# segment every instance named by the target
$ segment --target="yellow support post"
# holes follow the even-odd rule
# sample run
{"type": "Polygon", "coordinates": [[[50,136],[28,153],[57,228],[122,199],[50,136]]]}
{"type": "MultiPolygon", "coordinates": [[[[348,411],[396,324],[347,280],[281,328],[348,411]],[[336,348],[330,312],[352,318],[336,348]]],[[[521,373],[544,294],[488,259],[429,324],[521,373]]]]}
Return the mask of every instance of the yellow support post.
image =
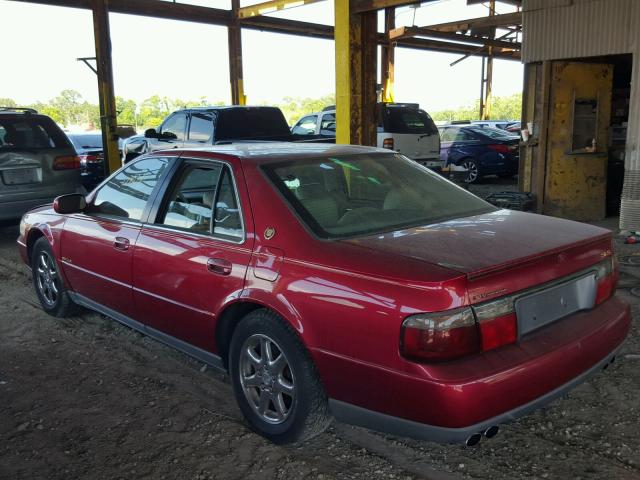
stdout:
{"type": "Polygon", "coordinates": [[[238,18],[249,18],[287,9],[318,2],[323,0],[272,0],[240,8],[238,11],[238,18]]]}
{"type": "Polygon", "coordinates": [[[394,73],[395,55],[395,44],[390,39],[389,33],[395,29],[395,8],[385,8],[385,36],[389,43],[381,45],[381,70],[382,94],[382,102],[394,102],[394,87],[395,77],[394,73]]]}
{"type": "Polygon", "coordinates": [[[244,91],[243,78],[242,41],[241,29],[238,22],[238,13],[240,9],[240,0],[232,0],[232,11],[233,19],[232,23],[228,28],[229,73],[230,77],[232,104],[237,105],[246,105],[246,96],[244,91]]]}
{"type": "Polygon", "coordinates": [[[376,120],[375,116],[377,59],[377,17],[374,11],[357,14],[352,14],[349,0],[335,0],[335,27],[334,31],[336,67],[336,143],[343,144],[376,145],[376,120]]]}
{"type": "MultiPolygon", "coordinates": [[[[489,46],[488,49],[488,53],[486,65],[486,74],[483,105],[482,120],[490,120],[492,112],[492,94],[493,72],[493,47],[489,46]]],[[[490,11],[489,16],[495,16],[496,13],[495,8],[495,0],[491,0],[489,5],[490,11]]],[[[493,28],[491,37],[495,37],[495,30],[493,28]]]]}
{"type": "Polygon", "coordinates": [[[118,146],[118,140],[116,131],[117,125],[117,115],[114,88],[108,9],[108,0],[94,0],[92,4],[97,71],[103,147],[106,161],[105,165],[106,173],[112,173],[121,166],[121,161],[118,146]]]}

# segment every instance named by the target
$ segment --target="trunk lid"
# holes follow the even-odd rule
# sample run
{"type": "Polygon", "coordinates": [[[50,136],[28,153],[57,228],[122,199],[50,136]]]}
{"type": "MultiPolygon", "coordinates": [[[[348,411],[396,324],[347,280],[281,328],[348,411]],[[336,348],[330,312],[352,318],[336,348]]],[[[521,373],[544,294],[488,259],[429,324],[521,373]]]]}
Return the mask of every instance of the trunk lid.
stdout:
{"type": "Polygon", "coordinates": [[[447,221],[441,223],[345,241],[349,243],[390,255],[395,255],[423,261],[465,274],[467,278],[470,304],[504,295],[557,279],[588,267],[611,254],[611,232],[594,226],[556,218],[507,210],[500,210],[495,212],[447,221]]]}

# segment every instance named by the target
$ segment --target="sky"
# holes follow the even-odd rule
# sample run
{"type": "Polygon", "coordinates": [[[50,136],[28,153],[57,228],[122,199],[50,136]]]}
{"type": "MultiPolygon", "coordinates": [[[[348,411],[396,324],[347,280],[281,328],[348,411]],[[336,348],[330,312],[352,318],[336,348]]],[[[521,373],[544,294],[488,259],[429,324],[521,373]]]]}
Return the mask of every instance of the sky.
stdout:
{"type": "MultiPolygon", "coordinates": [[[[211,101],[230,102],[227,37],[226,28],[215,26],[111,13],[110,17],[115,88],[116,95],[141,101],[155,94],[186,100],[204,97],[211,101]]],[[[88,101],[98,103],[97,79],[90,69],[75,59],[95,55],[91,12],[83,10],[0,0],[0,45],[3,45],[0,81],[0,97],[9,97],[23,104],[52,99],[65,89],[76,89],[88,101]]],[[[251,104],[278,103],[285,97],[320,97],[335,92],[334,50],[332,41],[247,30],[243,30],[243,60],[245,92],[251,104]]],[[[461,56],[397,48],[395,101],[416,102],[429,112],[470,104],[479,97],[481,59],[472,57],[451,68],[450,63],[461,56]]],[[[466,0],[439,0],[417,8],[403,7],[396,10],[396,24],[422,26],[453,20],[487,15],[487,7],[480,5],[466,7],[466,0]]],[[[522,91],[523,67],[519,62],[496,60],[494,64],[494,95],[506,96],[522,91]]],[[[333,25],[333,1],[329,0],[276,13],[272,16],[333,25]]],[[[229,0],[183,0],[183,2],[229,9],[229,0]]],[[[499,7],[498,13],[513,11],[512,7],[499,7]]],[[[257,0],[243,0],[242,5],[260,2],[257,0]]]]}

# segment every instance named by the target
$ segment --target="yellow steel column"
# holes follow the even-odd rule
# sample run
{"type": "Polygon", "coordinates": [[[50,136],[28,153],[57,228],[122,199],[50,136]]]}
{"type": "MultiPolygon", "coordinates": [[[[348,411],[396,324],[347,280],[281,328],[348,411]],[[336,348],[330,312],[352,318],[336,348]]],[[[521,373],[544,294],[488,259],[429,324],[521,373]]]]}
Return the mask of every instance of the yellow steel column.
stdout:
{"type": "MultiPolygon", "coordinates": [[[[485,95],[483,103],[482,120],[490,120],[492,111],[492,94],[493,72],[493,47],[489,46],[488,49],[488,53],[486,67],[486,71],[485,88],[484,93],[485,95]]],[[[491,0],[489,5],[490,11],[489,16],[495,16],[495,0],[491,0]]],[[[492,29],[492,33],[491,38],[495,37],[495,29],[492,29]]]]}
{"type": "Polygon", "coordinates": [[[105,165],[108,173],[115,171],[121,166],[116,130],[117,124],[117,116],[114,89],[108,9],[108,0],[94,0],[92,5],[97,69],[103,148],[106,160],[105,165]]]}
{"type": "Polygon", "coordinates": [[[394,85],[395,77],[394,73],[395,53],[395,44],[389,40],[389,32],[395,28],[395,8],[385,8],[385,34],[386,38],[389,43],[382,45],[381,50],[381,71],[382,95],[382,102],[394,102],[394,85]]]}
{"type": "Polygon", "coordinates": [[[228,27],[229,68],[231,88],[232,104],[237,105],[246,105],[246,97],[244,92],[243,79],[242,42],[241,29],[238,20],[238,12],[240,8],[240,0],[232,0],[232,4],[233,24],[228,27]]]}
{"type": "Polygon", "coordinates": [[[336,143],[349,144],[376,145],[376,120],[375,115],[376,93],[375,89],[377,68],[376,11],[359,14],[351,14],[349,0],[335,0],[335,28],[334,32],[335,42],[336,74],[336,118],[337,122],[336,143]]]}

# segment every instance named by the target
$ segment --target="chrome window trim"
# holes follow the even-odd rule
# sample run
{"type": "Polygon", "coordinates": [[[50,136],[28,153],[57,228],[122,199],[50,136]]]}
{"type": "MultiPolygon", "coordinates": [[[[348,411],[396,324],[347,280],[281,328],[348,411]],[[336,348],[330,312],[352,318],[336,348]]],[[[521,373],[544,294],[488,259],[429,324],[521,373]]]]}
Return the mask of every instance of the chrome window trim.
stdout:
{"type": "MultiPolygon", "coordinates": [[[[201,238],[211,239],[227,243],[239,245],[245,243],[246,239],[246,226],[243,211],[243,205],[240,200],[238,188],[235,175],[232,166],[229,162],[220,159],[212,158],[202,158],[181,156],[180,160],[210,163],[217,163],[223,166],[221,173],[222,175],[225,165],[229,170],[238,207],[242,229],[242,234],[241,238],[234,240],[217,235],[212,231],[216,228],[214,223],[211,234],[205,234],[194,232],[190,230],[177,227],[171,227],[163,224],[147,222],[142,224],[145,227],[150,227],[154,229],[192,235],[201,238]]],[[[215,221],[215,205],[212,209],[212,217],[215,221]]],[[[165,195],[171,192],[167,189],[165,195]]]]}

